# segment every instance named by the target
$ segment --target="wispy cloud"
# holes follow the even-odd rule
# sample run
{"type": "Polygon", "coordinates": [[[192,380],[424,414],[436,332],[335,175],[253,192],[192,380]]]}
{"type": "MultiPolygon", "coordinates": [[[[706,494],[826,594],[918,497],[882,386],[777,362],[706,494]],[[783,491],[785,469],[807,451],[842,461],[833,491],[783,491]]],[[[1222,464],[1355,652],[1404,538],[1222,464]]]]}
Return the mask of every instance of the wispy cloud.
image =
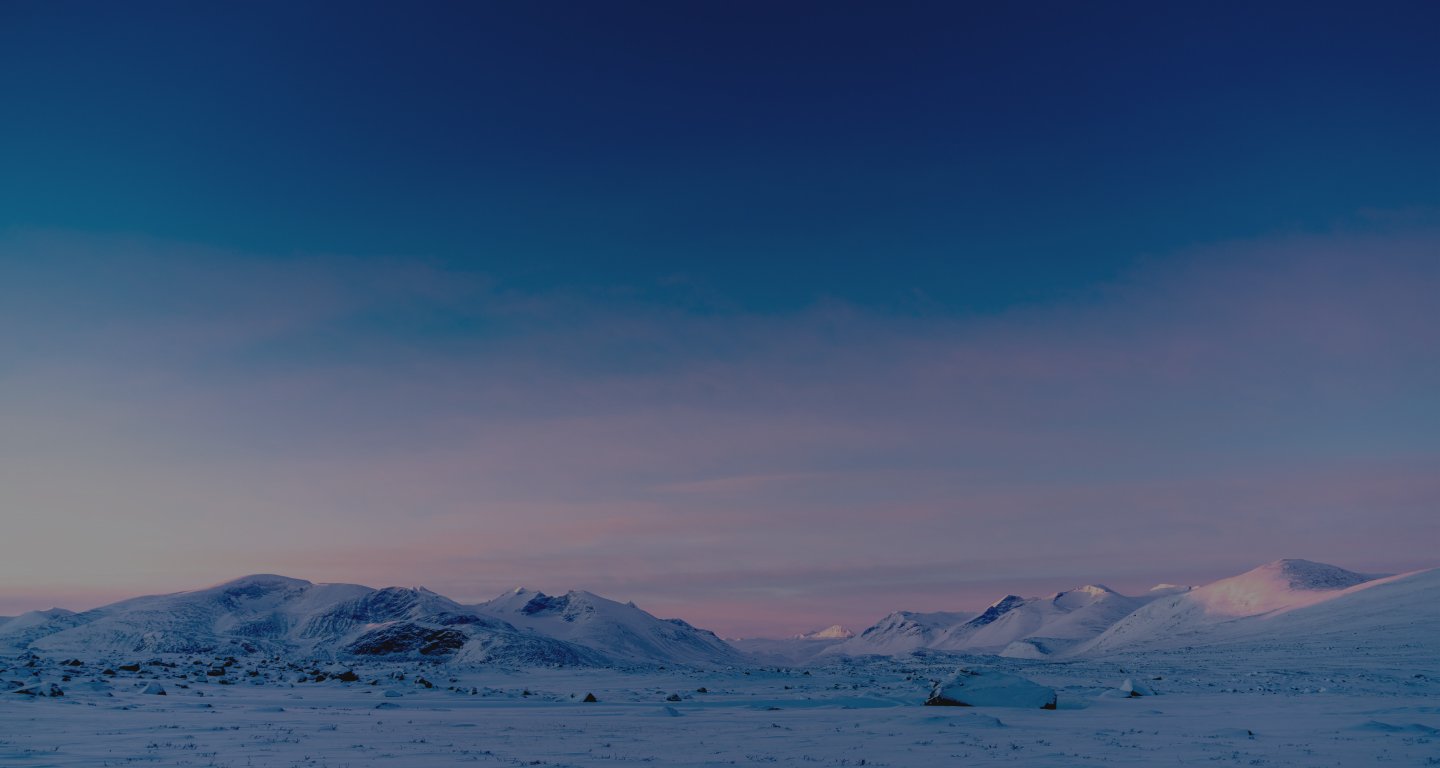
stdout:
{"type": "Polygon", "coordinates": [[[1079,571],[1116,583],[1173,580],[1170,573],[1296,555],[1378,570],[1430,558],[1440,443],[1440,234],[1421,219],[1344,232],[1217,245],[1167,257],[1071,300],[988,315],[896,315],[834,301],[786,314],[687,311],[619,291],[527,294],[434,262],[297,255],[274,258],[109,236],[13,234],[0,241],[0,500],[11,534],[0,547],[1,602],[55,584],[53,554],[65,551],[72,581],[165,589],[266,569],[326,580],[419,582],[478,597],[518,584],[607,589],[734,631],[807,629],[817,606],[853,623],[895,608],[963,607],[1000,577],[1043,586],[1079,571]],[[895,605],[890,587],[924,605],[895,605]]]}

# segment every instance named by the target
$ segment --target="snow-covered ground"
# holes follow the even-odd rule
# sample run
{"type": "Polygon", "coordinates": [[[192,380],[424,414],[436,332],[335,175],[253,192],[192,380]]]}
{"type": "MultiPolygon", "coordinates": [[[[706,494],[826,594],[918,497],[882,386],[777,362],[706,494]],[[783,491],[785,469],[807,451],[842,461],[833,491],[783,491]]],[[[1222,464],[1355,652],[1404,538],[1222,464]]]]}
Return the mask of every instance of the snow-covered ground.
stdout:
{"type": "Polygon", "coordinates": [[[661,670],[623,672],[591,669],[448,670],[426,666],[358,667],[359,681],[296,682],[303,672],[274,663],[239,661],[221,677],[181,673],[187,664],[106,675],[92,667],[11,667],[0,676],[23,679],[27,672],[58,682],[66,695],[56,698],[5,694],[0,700],[0,766],[188,765],[263,766],[447,765],[470,762],[506,765],[599,766],[630,762],[689,767],[754,764],[912,766],[975,763],[1039,765],[1183,765],[1344,766],[1440,764],[1440,661],[1424,669],[1347,664],[1285,669],[1223,654],[1134,656],[1124,666],[1110,662],[1051,663],[940,655],[901,659],[870,658],[801,669],[661,670]],[[1057,689],[1058,710],[921,706],[934,680],[977,660],[1057,689]],[[1128,699],[1116,689],[1126,678],[1140,680],[1160,695],[1128,699]],[[165,687],[165,697],[138,692],[149,681],[165,687]]]}

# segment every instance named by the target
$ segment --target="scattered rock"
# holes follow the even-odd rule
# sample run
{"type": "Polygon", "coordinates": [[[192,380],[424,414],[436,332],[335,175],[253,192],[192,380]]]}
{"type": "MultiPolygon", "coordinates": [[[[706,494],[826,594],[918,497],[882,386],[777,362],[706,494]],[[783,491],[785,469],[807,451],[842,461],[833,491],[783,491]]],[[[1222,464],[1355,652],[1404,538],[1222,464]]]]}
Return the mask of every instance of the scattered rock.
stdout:
{"type": "Polygon", "coordinates": [[[12,693],[33,698],[44,697],[63,697],[65,692],[56,685],[52,684],[35,683],[13,690],[12,693]]]}
{"type": "Polygon", "coordinates": [[[345,648],[346,652],[358,655],[386,655],[416,653],[426,656],[448,656],[463,646],[468,638],[464,632],[453,629],[428,627],[409,622],[379,628],[367,633],[345,648]]]}

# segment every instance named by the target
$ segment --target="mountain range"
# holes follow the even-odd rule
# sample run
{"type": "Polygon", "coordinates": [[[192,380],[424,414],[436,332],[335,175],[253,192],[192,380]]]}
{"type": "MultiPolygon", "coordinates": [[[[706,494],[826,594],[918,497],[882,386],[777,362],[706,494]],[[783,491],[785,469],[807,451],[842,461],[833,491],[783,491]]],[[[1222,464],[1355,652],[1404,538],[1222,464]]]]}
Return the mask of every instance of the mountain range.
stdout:
{"type": "Polygon", "coordinates": [[[980,612],[893,612],[856,636],[838,625],[784,640],[727,641],[678,619],[660,619],[635,606],[578,590],[556,596],[521,588],[469,606],[422,588],[373,588],[351,584],[321,584],[275,575],[249,576],[201,590],[140,597],[81,612],[53,609],[0,619],[0,653],[31,651],[52,656],[148,654],[299,654],[313,659],[417,659],[450,663],[600,667],[644,665],[736,666],[754,662],[796,664],[839,657],[940,652],[987,654],[1026,659],[1060,659],[1244,642],[1314,643],[1326,638],[1360,644],[1432,647],[1440,631],[1440,568],[1392,576],[1358,573],[1307,560],[1281,560],[1196,588],[1162,585],[1141,596],[1126,596],[1101,585],[1087,585],[1042,597],[1006,595],[980,612]]]}
{"type": "Polygon", "coordinates": [[[24,614],[0,624],[0,649],[78,656],[123,653],[298,654],[318,658],[360,657],[429,659],[434,661],[539,665],[616,666],[637,663],[737,664],[743,657],[717,637],[678,620],[663,621],[635,607],[578,591],[557,598],[522,589],[477,605],[464,605],[423,588],[372,588],[350,584],[320,584],[274,575],[253,575],[201,590],[135,598],[80,613],[56,610],[24,614]]]}

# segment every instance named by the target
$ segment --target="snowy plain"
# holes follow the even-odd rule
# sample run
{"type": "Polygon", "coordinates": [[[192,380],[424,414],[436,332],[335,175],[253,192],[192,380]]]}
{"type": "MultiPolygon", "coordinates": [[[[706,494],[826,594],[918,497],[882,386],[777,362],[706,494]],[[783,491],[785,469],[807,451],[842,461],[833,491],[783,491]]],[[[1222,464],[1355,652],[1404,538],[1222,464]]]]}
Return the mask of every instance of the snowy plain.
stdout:
{"type": "Polygon", "coordinates": [[[97,690],[72,686],[62,698],[6,698],[0,706],[0,764],[19,766],[180,765],[201,766],[419,766],[460,764],[592,766],[638,763],[685,766],[751,765],[920,766],[961,762],[1037,765],[1199,765],[1340,766],[1440,764],[1440,687],[1433,667],[1423,679],[1406,669],[1253,670],[1234,657],[1138,660],[1159,696],[1123,699],[1115,688],[1136,670],[1115,664],[1007,662],[1006,667],[1059,690],[1059,710],[923,707],[929,676],[944,673],[956,660],[941,657],[918,660],[865,660],[802,670],[684,671],[522,670],[455,673],[426,688],[412,682],[419,669],[379,686],[340,682],[224,685],[194,682],[185,690],[164,673],[146,674],[167,687],[168,696],[144,695],[125,677],[97,690]]]}

